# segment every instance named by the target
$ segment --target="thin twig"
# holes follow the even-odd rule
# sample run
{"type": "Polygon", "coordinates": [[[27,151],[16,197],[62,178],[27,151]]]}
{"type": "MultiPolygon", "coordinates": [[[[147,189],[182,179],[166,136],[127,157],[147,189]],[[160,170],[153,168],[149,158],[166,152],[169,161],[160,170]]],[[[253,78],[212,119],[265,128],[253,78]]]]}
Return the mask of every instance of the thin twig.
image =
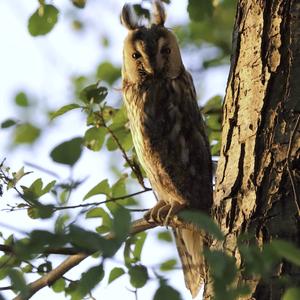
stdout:
{"type": "Polygon", "coordinates": [[[58,179],[60,179],[60,176],[58,174],[51,170],[49,170],[45,168],[30,162],[25,161],[24,163],[28,166],[38,170],[49,175],[54,177],[58,179]]]}
{"type": "Polygon", "coordinates": [[[144,190],[130,194],[118,197],[112,198],[110,198],[106,200],[98,202],[93,202],[70,206],[56,207],[54,207],[54,210],[58,211],[59,210],[71,209],[78,208],[93,206],[97,206],[103,204],[120,200],[124,200],[131,197],[147,192],[153,190],[149,188],[145,188],[144,190]]]}
{"type": "MultiPolygon", "coordinates": [[[[118,197],[110,198],[109,199],[97,202],[91,202],[82,204],[66,206],[54,206],[53,209],[55,211],[71,209],[87,207],[93,206],[97,206],[111,202],[114,202],[120,200],[125,200],[128,198],[142,194],[152,190],[151,188],[144,188],[146,189],[133,193],[118,197]]],[[[2,209],[2,211],[11,211],[28,209],[30,207],[35,207],[32,205],[25,205],[27,206],[19,207],[12,207],[8,209],[2,209]]],[[[143,212],[149,210],[147,209],[129,209],[127,210],[138,212],[143,212]]]]}
{"type": "Polygon", "coordinates": [[[135,165],[129,158],[125,150],[119,141],[117,137],[111,128],[108,126],[107,125],[104,119],[102,114],[102,110],[100,110],[100,112],[98,115],[100,118],[103,126],[109,133],[115,142],[122,153],[123,156],[125,160],[129,166],[135,174],[140,185],[144,188],[146,188],[144,184],[143,175],[142,177],[141,171],[138,166],[135,165]]]}
{"type": "Polygon", "coordinates": [[[13,253],[13,248],[12,246],[0,244],[0,251],[7,253],[13,253]]]}
{"type": "MultiPolygon", "coordinates": [[[[92,254],[92,252],[84,251],[80,250],[77,248],[70,247],[60,248],[53,248],[49,247],[49,248],[44,249],[42,253],[40,254],[45,255],[55,254],[62,255],[74,255],[80,253],[92,254]]],[[[15,254],[14,251],[14,247],[12,246],[0,244],[0,251],[2,251],[9,254],[15,254]]]]}
{"type": "Polygon", "coordinates": [[[126,208],[125,209],[131,212],[144,212],[149,211],[149,208],[141,209],[126,208]]]}
{"type": "Polygon", "coordinates": [[[14,288],[11,286],[7,286],[5,287],[0,287],[0,291],[11,290],[14,288]]]}
{"type": "Polygon", "coordinates": [[[298,216],[300,216],[300,202],[298,194],[296,188],[295,180],[294,175],[291,169],[291,157],[292,145],[297,131],[300,123],[300,114],[299,114],[294,127],[291,134],[288,147],[287,162],[287,168],[291,183],[293,191],[294,199],[296,207],[298,212],[298,216]]]}

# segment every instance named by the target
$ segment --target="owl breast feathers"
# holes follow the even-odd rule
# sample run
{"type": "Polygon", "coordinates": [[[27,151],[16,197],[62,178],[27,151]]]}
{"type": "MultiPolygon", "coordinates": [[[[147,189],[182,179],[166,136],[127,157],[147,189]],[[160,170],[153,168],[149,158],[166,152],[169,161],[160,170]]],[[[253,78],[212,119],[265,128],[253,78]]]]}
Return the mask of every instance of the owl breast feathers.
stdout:
{"type": "MultiPolygon", "coordinates": [[[[196,95],[191,75],[185,70],[176,38],[172,32],[164,27],[165,13],[160,1],[155,1],[152,22],[149,27],[139,26],[134,19],[130,6],[124,6],[121,17],[122,23],[130,30],[124,42],[122,75],[124,100],[130,124],[134,145],[139,159],[160,202],[151,210],[159,213],[164,206],[171,210],[176,206],[189,208],[209,212],[212,204],[212,174],[210,148],[204,127],[204,123],[197,104],[196,95]]],[[[204,276],[202,252],[203,244],[201,236],[186,230],[175,230],[176,242],[183,265],[186,285],[191,291],[194,297],[197,293],[204,276]]]]}

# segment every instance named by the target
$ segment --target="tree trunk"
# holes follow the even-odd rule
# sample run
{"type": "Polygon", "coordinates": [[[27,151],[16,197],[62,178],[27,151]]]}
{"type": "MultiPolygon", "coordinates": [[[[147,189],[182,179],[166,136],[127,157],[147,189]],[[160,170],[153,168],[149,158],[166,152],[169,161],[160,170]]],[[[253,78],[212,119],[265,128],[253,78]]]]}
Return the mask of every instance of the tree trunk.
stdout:
{"type": "MultiPolygon", "coordinates": [[[[240,0],[237,7],[237,13],[233,36],[233,52],[224,105],[221,156],[218,164],[214,205],[214,216],[226,237],[224,242],[220,243],[216,241],[212,244],[212,249],[221,249],[234,256],[239,269],[244,265],[237,247],[237,238],[244,233],[254,233],[254,242],[260,247],[274,239],[282,239],[290,241],[299,246],[300,234],[299,210],[300,186],[300,123],[300,5],[299,0],[240,0]]],[[[267,282],[255,277],[249,278],[240,271],[236,283],[245,283],[251,288],[251,293],[242,299],[280,299],[285,289],[277,280],[283,276],[290,276],[299,287],[300,281],[300,270],[283,260],[267,282]]],[[[211,283],[209,271],[203,299],[213,299],[211,283]]]]}

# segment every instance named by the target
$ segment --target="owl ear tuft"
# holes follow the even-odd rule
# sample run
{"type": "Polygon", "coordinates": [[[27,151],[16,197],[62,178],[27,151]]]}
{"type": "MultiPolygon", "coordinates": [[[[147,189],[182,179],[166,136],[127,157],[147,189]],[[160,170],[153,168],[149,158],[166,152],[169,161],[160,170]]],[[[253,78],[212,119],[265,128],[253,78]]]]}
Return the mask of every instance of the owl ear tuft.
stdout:
{"type": "Polygon", "coordinates": [[[159,0],[154,0],[153,3],[153,10],[152,14],[151,23],[154,24],[164,26],[165,21],[166,19],[166,15],[162,2],[159,0]]]}
{"type": "Polygon", "coordinates": [[[120,17],[121,23],[124,26],[129,30],[133,30],[139,27],[137,18],[136,17],[133,11],[132,5],[126,4],[123,7],[122,12],[120,17]]]}

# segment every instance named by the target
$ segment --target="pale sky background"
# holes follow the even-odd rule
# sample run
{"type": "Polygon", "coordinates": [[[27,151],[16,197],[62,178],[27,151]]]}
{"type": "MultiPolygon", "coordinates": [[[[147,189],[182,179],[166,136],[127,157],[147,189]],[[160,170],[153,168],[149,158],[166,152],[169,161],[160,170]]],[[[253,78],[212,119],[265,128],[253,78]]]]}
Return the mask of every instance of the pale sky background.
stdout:
{"type": "MultiPolygon", "coordinates": [[[[119,23],[119,13],[125,1],[121,0],[100,1],[90,0],[84,11],[75,9],[69,0],[48,1],[58,7],[61,12],[58,23],[50,34],[36,38],[31,37],[27,30],[28,19],[38,6],[38,0],[0,0],[0,123],[8,118],[26,118],[23,108],[16,109],[13,103],[14,95],[20,90],[27,91],[37,102],[37,107],[54,110],[65,104],[72,102],[70,90],[70,76],[88,74],[95,71],[96,66],[103,60],[107,59],[118,65],[122,63],[122,42],[127,32],[119,23]],[[89,21],[86,29],[82,32],[74,32],[71,27],[69,14],[74,11],[82,18],[89,21]],[[106,49],[100,43],[101,37],[109,37],[110,47],[106,49]]],[[[47,127],[46,132],[34,146],[21,146],[13,150],[8,146],[12,130],[0,130],[0,160],[6,157],[8,165],[15,171],[21,168],[25,162],[30,162],[47,168],[59,174],[63,178],[68,178],[69,173],[68,169],[51,161],[48,154],[54,146],[73,137],[83,135],[86,129],[85,121],[81,113],[71,112],[47,127]]],[[[107,153],[103,151],[94,153],[85,149],[82,157],[75,167],[73,174],[74,178],[89,178],[77,192],[72,203],[79,203],[88,190],[107,176],[109,167],[107,153]]],[[[18,237],[23,237],[22,231],[29,231],[33,228],[38,229],[52,229],[52,221],[33,220],[27,217],[25,211],[9,212],[2,211],[9,204],[16,204],[17,200],[13,191],[8,191],[0,200],[0,228],[6,237],[13,232],[18,237]]],[[[146,241],[142,257],[142,264],[155,267],[167,259],[178,257],[174,244],[158,243],[155,234],[158,230],[152,230],[146,241]]],[[[218,67],[197,77],[196,86],[201,87],[201,103],[217,94],[224,94],[229,67],[218,67]]],[[[128,276],[125,275],[111,284],[107,286],[107,276],[93,292],[95,299],[113,299],[134,300],[136,296],[131,292],[128,276]]],[[[168,17],[166,26],[170,27],[187,22],[186,0],[172,0],[171,5],[167,6],[168,17]]],[[[170,284],[181,292],[184,300],[192,299],[184,284],[182,270],[164,273],[170,284]]],[[[158,284],[154,279],[138,292],[138,299],[151,300],[158,284]]],[[[30,299],[36,300],[41,299],[67,299],[63,293],[57,294],[45,287],[30,299]]],[[[95,265],[100,261],[89,259],[65,275],[75,280],[91,265],[95,265]]],[[[32,183],[36,178],[42,177],[46,184],[54,178],[27,166],[25,170],[35,172],[22,181],[24,185],[32,183]]],[[[105,267],[108,272],[114,266],[122,266],[122,253],[118,253],[116,257],[106,263],[105,267]]],[[[154,204],[153,199],[148,196],[143,198],[143,207],[149,207],[154,204]]],[[[189,57],[183,53],[183,59],[187,67],[195,65],[195,61],[191,61],[189,57]]],[[[77,223],[96,227],[95,221],[84,221],[79,219],[77,223]]],[[[45,124],[45,118],[37,114],[36,119],[37,124],[45,124]]],[[[13,292],[3,292],[4,299],[12,299],[13,292]]],[[[6,281],[0,281],[0,287],[10,284],[6,281]]],[[[109,154],[115,156],[115,161],[120,160],[120,154],[109,154]]],[[[58,264],[64,257],[57,257],[54,261],[58,264]]],[[[28,277],[30,282],[38,277],[32,275],[28,277]]],[[[115,181],[116,177],[110,174],[111,182],[115,181]]],[[[111,94],[121,97],[116,91],[111,94]]]]}

